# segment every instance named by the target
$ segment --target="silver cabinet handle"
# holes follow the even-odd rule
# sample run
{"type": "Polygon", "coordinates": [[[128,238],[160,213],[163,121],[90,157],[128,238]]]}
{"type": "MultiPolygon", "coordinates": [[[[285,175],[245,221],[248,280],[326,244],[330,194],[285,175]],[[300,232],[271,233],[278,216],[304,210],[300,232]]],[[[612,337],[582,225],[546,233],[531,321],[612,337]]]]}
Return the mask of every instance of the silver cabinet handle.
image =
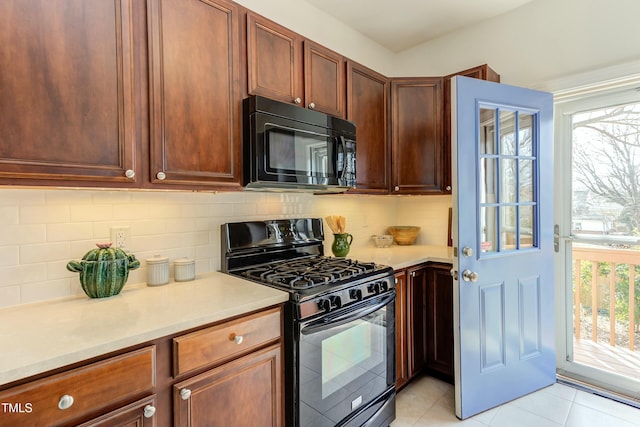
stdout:
{"type": "Polygon", "coordinates": [[[238,345],[242,344],[244,337],[241,335],[236,335],[233,337],[233,341],[238,345]]]}
{"type": "Polygon", "coordinates": [[[135,177],[135,171],[131,169],[129,169],[125,171],[125,176],[130,179],[136,178],[135,177]]]}
{"type": "Polygon", "coordinates": [[[65,410],[69,408],[73,405],[74,401],[74,400],[73,396],[69,395],[63,395],[60,399],[58,404],[58,408],[62,410],[65,410]]]}
{"type": "Polygon", "coordinates": [[[463,271],[462,276],[464,281],[469,282],[477,282],[478,278],[479,277],[477,272],[473,272],[467,269],[463,271]]]}
{"type": "Polygon", "coordinates": [[[400,187],[399,186],[395,186],[394,189],[395,191],[399,191],[400,187]]]}
{"type": "Polygon", "coordinates": [[[448,185],[445,187],[446,191],[450,191],[452,190],[452,186],[448,185]]]}
{"type": "Polygon", "coordinates": [[[314,109],[315,107],[315,103],[311,102],[308,106],[309,109],[314,109]]]}
{"type": "Polygon", "coordinates": [[[188,400],[191,396],[191,390],[187,388],[184,388],[180,390],[180,397],[184,400],[188,400]]]}
{"type": "Polygon", "coordinates": [[[166,174],[163,172],[158,172],[156,176],[157,179],[162,180],[166,179],[166,174]]]}
{"type": "Polygon", "coordinates": [[[145,418],[150,418],[154,416],[156,412],[156,408],[154,406],[150,405],[146,405],[143,410],[143,414],[145,418]]]}
{"type": "Polygon", "coordinates": [[[465,257],[469,257],[473,255],[473,249],[469,247],[463,247],[462,252],[462,253],[465,257]]]}
{"type": "Polygon", "coordinates": [[[301,104],[302,101],[301,98],[298,97],[294,99],[294,103],[297,104],[301,104]]]}

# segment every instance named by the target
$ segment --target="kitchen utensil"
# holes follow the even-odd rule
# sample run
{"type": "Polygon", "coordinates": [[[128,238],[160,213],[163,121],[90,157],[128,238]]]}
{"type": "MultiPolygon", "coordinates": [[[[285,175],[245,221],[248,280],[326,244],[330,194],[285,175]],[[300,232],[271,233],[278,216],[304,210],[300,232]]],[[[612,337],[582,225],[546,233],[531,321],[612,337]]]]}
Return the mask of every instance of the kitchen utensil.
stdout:
{"type": "Polygon", "coordinates": [[[111,243],[97,243],[97,249],[93,249],[86,253],[81,261],[71,260],[66,266],[69,271],[80,273],[80,280],[83,291],[91,298],[101,298],[113,296],[119,294],[126,282],[128,278],[129,271],[139,267],[140,263],[133,254],[128,254],[123,250],[119,248],[111,248],[111,243]]]}
{"type": "Polygon", "coordinates": [[[398,245],[413,245],[415,241],[420,230],[420,227],[414,226],[393,226],[388,228],[389,233],[392,235],[395,241],[398,245]]]}

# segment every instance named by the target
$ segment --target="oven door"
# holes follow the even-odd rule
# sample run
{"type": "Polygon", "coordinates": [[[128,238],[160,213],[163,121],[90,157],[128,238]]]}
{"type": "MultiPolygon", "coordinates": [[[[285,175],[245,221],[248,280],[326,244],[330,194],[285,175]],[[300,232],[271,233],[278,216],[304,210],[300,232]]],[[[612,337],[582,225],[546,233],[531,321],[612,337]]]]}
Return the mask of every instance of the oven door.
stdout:
{"type": "Polygon", "coordinates": [[[299,374],[298,378],[299,402],[299,426],[335,426],[388,425],[395,417],[395,290],[368,300],[352,308],[333,312],[313,321],[300,325],[299,346],[299,374]]]}

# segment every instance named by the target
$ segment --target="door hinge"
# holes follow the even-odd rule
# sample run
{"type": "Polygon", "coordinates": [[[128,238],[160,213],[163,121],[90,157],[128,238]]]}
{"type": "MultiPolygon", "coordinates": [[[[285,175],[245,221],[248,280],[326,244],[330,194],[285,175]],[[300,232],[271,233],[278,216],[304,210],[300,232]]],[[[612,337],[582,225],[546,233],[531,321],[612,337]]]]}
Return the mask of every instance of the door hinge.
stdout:
{"type": "Polygon", "coordinates": [[[559,226],[560,225],[556,224],[554,226],[554,250],[557,254],[559,252],[560,248],[560,241],[559,226]]]}

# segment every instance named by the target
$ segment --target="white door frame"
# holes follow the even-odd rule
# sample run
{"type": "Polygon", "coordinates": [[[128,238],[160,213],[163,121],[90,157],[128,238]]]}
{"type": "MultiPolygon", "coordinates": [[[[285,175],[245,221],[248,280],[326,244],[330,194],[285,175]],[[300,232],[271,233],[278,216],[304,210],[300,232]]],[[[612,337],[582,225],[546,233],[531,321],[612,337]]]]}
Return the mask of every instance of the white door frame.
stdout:
{"type": "Polygon", "coordinates": [[[556,361],[558,374],[620,394],[639,398],[638,382],[630,379],[570,361],[573,350],[573,329],[569,326],[573,324],[572,257],[571,219],[572,153],[570,118],[572,113],[591,108],[596,108],[609,102],[615,103],[638,101],[638,92],[628,90],[640,86],[640,75],[636,78],[626,79],[625,84],[610,85],[605,84],[557,94],[555,98],[554,127],[555,138],[554,154],[555,158],[554,179],[557,184],[554,203],[554,223],[559,226],[559,246],[554,259],[556,310],[556,361]]]}

